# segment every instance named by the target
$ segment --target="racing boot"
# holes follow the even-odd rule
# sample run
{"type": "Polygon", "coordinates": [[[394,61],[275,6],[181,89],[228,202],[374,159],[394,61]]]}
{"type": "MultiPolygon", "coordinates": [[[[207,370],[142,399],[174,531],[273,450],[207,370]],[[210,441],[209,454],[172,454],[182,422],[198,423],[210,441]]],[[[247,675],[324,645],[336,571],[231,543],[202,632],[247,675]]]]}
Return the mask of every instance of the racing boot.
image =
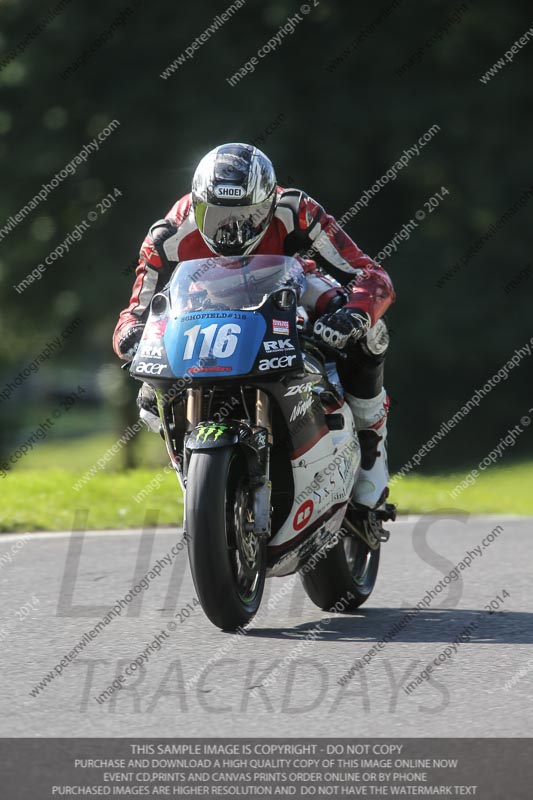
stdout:
{"type": "Polygon", "coordinates": [[[373,398],[358,398],[345,392],[345,399],[352,411],[361,448],[361,470],[352,492],[352,502],[357,506],[375,510],[383,507],[389,492],[388,487],[389,475],[387,461],[387,417],[389,402],[385,389],[373,398]]]}

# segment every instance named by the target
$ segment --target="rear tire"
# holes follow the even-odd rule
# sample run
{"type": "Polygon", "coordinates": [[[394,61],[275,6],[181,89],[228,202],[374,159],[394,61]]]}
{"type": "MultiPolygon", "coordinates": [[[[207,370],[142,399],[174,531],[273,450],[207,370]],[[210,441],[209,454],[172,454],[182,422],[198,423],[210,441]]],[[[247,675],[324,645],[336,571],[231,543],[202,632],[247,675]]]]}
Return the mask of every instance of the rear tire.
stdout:
{"type": "Polygon", "coordinates": [[[193,581],[203,610],[212,623],[222,629],[232,631],[249,623],[258,610],[263,592],[267,567],[265,538],[256,537],[251,529],[253,522],[252,495],[248,487],[248,473],[244,457],[237,449],[224,447],[208,451],[194,451],[190,459],[185,497],[185,516],[189,557],[193,581]]]}
{"type": "Polygon", "coordinates": [[[325,611],[334,610],[334,605],[342,601],[342,610],[347,611],[356,609],[368,600],[373,590],[377,577],[380,555],[380,548],[372,549],[361,539],[354,534],[343,537],[331,550],[315,564],[314,568],[301,576],[302,583],[307,594],[314,604],[325,611]]]}

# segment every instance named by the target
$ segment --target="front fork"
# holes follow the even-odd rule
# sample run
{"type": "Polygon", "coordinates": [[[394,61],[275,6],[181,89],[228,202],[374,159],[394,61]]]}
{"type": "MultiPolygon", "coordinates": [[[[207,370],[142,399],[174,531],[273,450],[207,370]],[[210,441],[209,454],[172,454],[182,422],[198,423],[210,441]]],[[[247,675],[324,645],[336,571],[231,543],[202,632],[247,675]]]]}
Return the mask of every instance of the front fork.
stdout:
{"type": "Polygon", "coordinates": [[[270,479],[270,449],[273,444],[270,398],[263,390],[256,389],[256,417],[255,421],[256,427],[266,431],[267,439],[262,482],[254,490],[254,533],[258,536],[264,536],[269,537],[271,532],[271,495],[272,483],[270,479]]]}
{"type": "MultiPolygon", "coordinates": [[[[237,439],[243,448],[249,467],[253,495],[254,533],[258,536],[270,537],[271,527],[271,491],[270,468],[270,448],[273,443],[270,397],[263,391],[256,389],[255,420],[246,423],[246,437],[237,439]],[[258,438],[262,435],[267,438],[262,447],[258,446],[258,438]]],[[[156,391],[157,402],[164,435],[165,442],[170,459],[184,493],[186,489],[186,457],[185,446],[182,455],[178,455],[172,428],[173,424],[168,419],[162,393],[156,391]]],[[[187,388],[185,423],[186,428],[185,436],[192,434],[202,421],[203,392],[201,388],[187,388]]]]}

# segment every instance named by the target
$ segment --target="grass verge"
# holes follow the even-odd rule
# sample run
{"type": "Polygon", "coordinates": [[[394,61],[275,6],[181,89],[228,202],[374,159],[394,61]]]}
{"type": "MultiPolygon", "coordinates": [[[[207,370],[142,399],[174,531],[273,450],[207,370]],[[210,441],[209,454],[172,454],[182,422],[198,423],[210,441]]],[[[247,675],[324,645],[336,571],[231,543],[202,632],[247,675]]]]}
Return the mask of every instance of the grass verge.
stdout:
{"type": "MultiPolygon", "coordinates": [[[[120,461],[110,463],[105,470],[99,471],[77,491],[72,488],[102,454],[112,441],[104,437],[62,444],[44,444],[1,481],[0,532],[141,527],[147,524],[178,526],[182,523],[183,509],[182,494],[177,479],[170,469],[164,470],[165,454],[162,442],[149,434],[139,436],[142,451],[151,468],[117,471],[120,461]],[[142,497],[135,499],[143,491],[142,497]]],[[[493,467],[482,474],[475,484],[463,490],[454,498],[449,495],[465,477],[464,472],[440,476],[410,475],[392,484],[391,498],[400,513],[436,513],[441,510],[475,513],[526,514],[533,515],[533,461],[501,467],[493,467]]]]}

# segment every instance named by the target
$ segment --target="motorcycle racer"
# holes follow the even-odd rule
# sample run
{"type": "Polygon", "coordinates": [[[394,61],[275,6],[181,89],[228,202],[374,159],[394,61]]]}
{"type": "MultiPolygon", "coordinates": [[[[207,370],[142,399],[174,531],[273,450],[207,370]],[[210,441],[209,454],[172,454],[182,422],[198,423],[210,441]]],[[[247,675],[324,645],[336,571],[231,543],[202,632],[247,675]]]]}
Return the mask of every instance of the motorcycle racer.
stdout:
{"type": "MultiPolygon", "coordinates": [[[[216,147],[201,160],[194,174],[191,193],[179,199],[164,218],[153,224],[142,245],[130,303],[121,313],[113,335],[113,348],[121,359],[128,361],[135,355],[148,315],[152,297],[166,285],[178,263],[185,260],[221,256],[257,254],[299,256],[307,277],[306,289],[300,301],[314,324],[314,336],[347,358],[338,358],[337,366],[346,401],[352,410],[361,446],[361,471],[353,491],[353,501],[362,507],[376,509],[383,504],[388,494],[388,474],[386,449],[388,400],[383,384],[384,364],[389,338],[383,314],[395,298],[392,283],[385,270],[362,251],[317,202],[301,190],[278,186],[272,162],[257,148],[247,144],[231,143],[216,147]]],[[[157,413],[152,389],[145,383],[139,393],[138,405],[149,414],[157,413]]]]}

